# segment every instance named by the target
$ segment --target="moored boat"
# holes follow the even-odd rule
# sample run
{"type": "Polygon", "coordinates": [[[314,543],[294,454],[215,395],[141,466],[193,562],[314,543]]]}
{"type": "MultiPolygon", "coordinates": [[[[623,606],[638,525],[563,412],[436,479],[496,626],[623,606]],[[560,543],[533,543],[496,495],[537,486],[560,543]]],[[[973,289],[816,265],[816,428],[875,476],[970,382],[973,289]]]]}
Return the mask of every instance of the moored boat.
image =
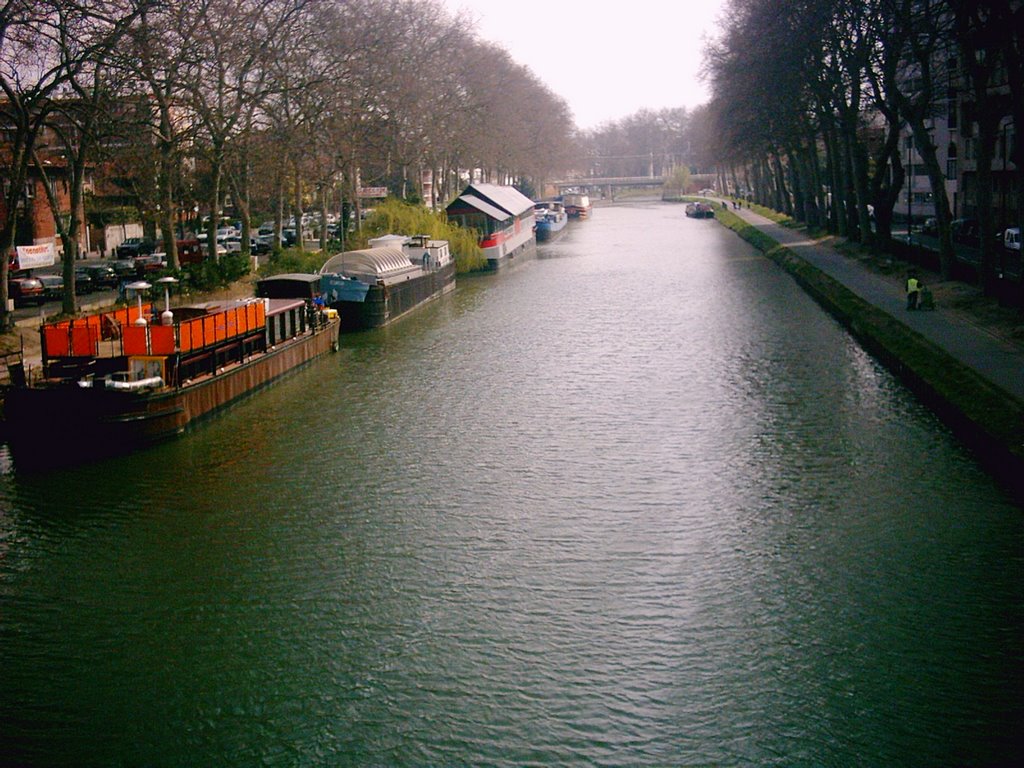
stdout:
{"type": "MultiPolygon", "coordinates": [[[[305,296],[207,302],[158,312],[153,305],[138,301],[138,305],[41,326],[42,376],[9,388],[4,403],[5,433],[17,467],[40,468],[77,463],[128,451],[177,435],[199,420],[337,347],[339,323],[335,312],[324,312],[305,296]]],[[[315,292],[320,276],[307,276],[307,290],[315,292]]]]}
{"type": "Polygon", "coordinates": [[[343,331],[370,329],[386,325],[425,303],[455,288],[455,265],[447,241],[431,239],[427,236],[385,235],[368,241],[371,247],[337,254],[327,261],[321,269],[321,285],[325,302],[340,313],[343,331]]]}
{"type": "Polygon", "coordinates": [[[467,186],[461,195],[446,207],[448,220],[463,227],[473,228],[481,233],[480,245],[486,258],[488,270],[497,270],[514,260],[536,254],[536,244],[533,202],[513,187],[479,183],[475,183],[467,186]]]}
{"type": "Polygon", "coordinates": [[[714,218],[714,209],[712,205],[702,202],[691,202],[686,205],[685,212],[685,216],[692,218],[714,218]]]}
{"type": "Polygon", "coordinates": [[[568,221],[568,216],[562,203],[558,201],[545,201],[536,203],[534,207],[536,238],[538,242],[544,242],[554,240],[563,232],[568,221]]]}
{"type": "Polygon", "coordinates": [[[583,219],[587,218],[591,215],[592,205],[589,196],[581,193],[567,193],[562,195],[562,201],[566,212],[569,217],[583,219]]]}

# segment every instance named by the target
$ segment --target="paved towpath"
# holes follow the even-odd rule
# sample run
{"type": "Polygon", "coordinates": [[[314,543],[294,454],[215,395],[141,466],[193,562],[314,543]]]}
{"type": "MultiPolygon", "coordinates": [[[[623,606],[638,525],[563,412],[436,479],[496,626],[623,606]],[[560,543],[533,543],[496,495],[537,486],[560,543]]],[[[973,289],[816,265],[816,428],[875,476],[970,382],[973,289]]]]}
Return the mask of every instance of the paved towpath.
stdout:
{"type": "Polygon", "coordinates": [[[805,233],[784,227],[748,209],[732,211],[799,256],[846,287],[865,301],[885,311],[1008,393],[1024,402],[1024,349],[998,336],[959,313],[942,307],[940,302],[935,311],[907,311],[903,283],[871,271],[856,260],[843,255],[827,243],[810,240],[805,233]]]}

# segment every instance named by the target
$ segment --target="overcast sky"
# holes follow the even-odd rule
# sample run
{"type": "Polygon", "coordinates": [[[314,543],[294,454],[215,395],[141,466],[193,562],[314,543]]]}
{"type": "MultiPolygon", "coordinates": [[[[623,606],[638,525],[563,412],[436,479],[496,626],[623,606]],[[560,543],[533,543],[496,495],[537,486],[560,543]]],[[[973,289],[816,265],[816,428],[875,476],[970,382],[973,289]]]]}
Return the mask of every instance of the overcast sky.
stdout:
{"type": "Polygon", "coordinates": [[[717,18],[727,0],[476,0],[442,0],[454,13],[464,9],[477,23],[478,36],[503,46],[515,61],[530,68],[553,92],[567,100],[579,128],[586,129],[630,115],[642,108],[693,107],[708,101],[707,91],[697,77],[703,46],[702,35],[713,32],[717,18]]]}

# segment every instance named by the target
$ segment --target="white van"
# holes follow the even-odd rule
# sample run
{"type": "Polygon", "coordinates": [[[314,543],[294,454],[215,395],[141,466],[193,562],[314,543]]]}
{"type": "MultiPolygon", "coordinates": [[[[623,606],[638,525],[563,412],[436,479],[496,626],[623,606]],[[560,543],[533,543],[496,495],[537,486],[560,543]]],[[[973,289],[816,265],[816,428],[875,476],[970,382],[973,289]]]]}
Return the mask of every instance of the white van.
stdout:
{"type": "Polygon", "coordinates": [[[1021,251],[1020,227],[1013,227],[1005,230],[1003,237],[1003,244],[1006,249],[1018,251],[1021,251]]]}

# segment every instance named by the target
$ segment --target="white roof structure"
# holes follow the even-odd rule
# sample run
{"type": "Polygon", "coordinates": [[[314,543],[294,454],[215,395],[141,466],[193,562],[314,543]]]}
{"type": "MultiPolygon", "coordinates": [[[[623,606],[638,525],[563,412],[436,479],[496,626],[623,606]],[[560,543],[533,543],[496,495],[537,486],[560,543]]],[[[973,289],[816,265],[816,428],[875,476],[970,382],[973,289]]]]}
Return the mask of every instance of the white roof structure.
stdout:
{"type": "Polygon", "coordinates": [[[320,274],[340,274],[360,279],[365,282],[372,283],[394,277],[410,271],[419,269],[399,247],[378,247],[344,252],[334,256],[327,261],[320,270],[320,274]]]}
{"type": "Polygon", "coordinates": [[[511,218],[512,214],[481,199],[475,195],[463,194],[458,199],[467,203],[474,208],[484,213],[493,219],[501,221],[511,218]]]}
{"type": "Polygon", "coordinates": [[[513,187],[482,183],[472,183],[463,192],[463,196],[475,192],[482,197],[513,216],[517,216],[533,208],[533,201],[513,187]]]}

